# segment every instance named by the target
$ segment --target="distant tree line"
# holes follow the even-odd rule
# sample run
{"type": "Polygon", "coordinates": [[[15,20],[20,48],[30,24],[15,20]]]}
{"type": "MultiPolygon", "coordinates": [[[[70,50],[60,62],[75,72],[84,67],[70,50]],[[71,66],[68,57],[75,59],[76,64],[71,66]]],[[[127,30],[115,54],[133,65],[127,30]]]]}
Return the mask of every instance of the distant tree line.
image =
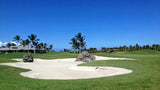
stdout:
{"type": "Polygon", "coordinates": [[[127,45],[122,46],[109,48],[105,47],[101,47],[101,49],[99,50],[96,48],[90,47],[92,48],[87,49],[86,47],[85,36],[81,36],[83,35],[80,33],[76,34],[78,35],[74,35],[76,36],[72,38],[70,43],[68,43],[72,45],[72,49],[71,50],[67,49],[64,49],[64,52],[69,52],[73,53],[71,52],[78,53],[78,52],[81,53],[83,51],[87,51],[91,53],[102,52],[108,52],[123,51],[129,51],[142,50],[146,49],[151,50],[155,50],[160,51],[160,45],[158,44],[149,45],[145,45],[141,46],[137,44],[135,45],[125,46],[127,45]]]}
{"type": "Polygon", "coordinates": [[[18,35],[17,35],[13,38],[14,39],[12,40],[17,42],[17,45],[14,43],[8,43],[4,46],[2,46],[2,48],[6,48],[4,47],[10,48],[11,46],[19,46],[19,44],[23,46],[23,47],[27,46],[28,48],[28,53],[29,51],[29,47],[34,47],[38,50],[45,50],[47,52],[51,52],[51,51],[53,47],[53,45],[49,45],[49,47],[47,43],[40,42],[42,43],[38,42],[41,40],[36,37],[38,36],[34,34],[30,34],[32,35],[29,35],[27,39],[23,40],[25,39],[20,39],[22,38],[18,35]]]}
{"type": "MultiPolygon", "coordinates": [[[[93,47],[87,49],[85,48],[84,47],[83,51],[87,51],[91,53],[102,52],[107,52],[111,53],[109,52],[122,51],[120,52],[129,51],[144,50],[153,50],[160,51],[160,45],[159,44],[145,45],[141,46],[137,44],[135,45],[125,46],[127,45],[122,46],[109,48],[110,47],[106,48],[108,47],[101,47],[101,48],[99,51],[97,48],[93,48],[93,47]]],[[[72,52],[68,49],[64,49],[64,52],[72,52]]]]}
{"type": "Polygon", "coordinates": [[[151,50],[155,50],[160,51],[160,45],[159,44],[147,45],[145,45],[141,46],[137,44],[135,45],[131,46],[133,45],[131,45],[127,47],[126,45],[118,47],[108,48],[102,47],[101,49],[102,51],[106,51],[116,49],[119,51],[129,51],[142,50],[146,49],[151,50]]]}

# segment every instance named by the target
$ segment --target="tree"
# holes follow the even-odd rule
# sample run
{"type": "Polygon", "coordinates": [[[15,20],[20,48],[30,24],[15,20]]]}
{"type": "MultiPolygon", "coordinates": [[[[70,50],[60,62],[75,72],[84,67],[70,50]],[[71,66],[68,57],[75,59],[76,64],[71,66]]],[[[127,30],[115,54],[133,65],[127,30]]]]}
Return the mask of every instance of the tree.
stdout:
{"type": "Polygon", "coordinates": [[[129,47],[130,52],[131,51],[133,51],[133,46],[131,44],[129,47]]]}
{"type": "Polygon", "coordinates": [[[20,40],[21,40],[19,35],[16,35],[13,39],[13,41],[17,41],[17,47],[20,40]]]}
{"type": "Polygon", "coordinates": [[[53,47],[53,45],[50,45],[49,47],[49,51],[50,53],[53,47]]]}
{"type": "Polygon", "coordinates": [[[142,48],[145,49],[146,49],[146,46],[144,44],[142,48]]]}
{"type": "Polygon", "coordinates": [[[11,43],[7,43],[6,46],[6,47],[10,49],[11,45],[11,43]]]}
{"type": "Polygon", "coordinates": [[[64,52],[69,53],[70,51],[71,50],[65,49],[64,48],[64,52]]]}
{"type": "Polygon", "coordinates": [[[21,44],[24,48],[26,44],[26,40],[22,40],[21,43],[21,44]]]}
{"type": "Polygon", "coordinates": [[[72,38],[70,43],[68,44],[72,44],[72,49],[74,49],[74,54],[76,51],[76,49],[79,49],[79,44],[76,39],[77,38],[72,38]]]}
{"type": "Polygon", "coordinates": [[[9,48],[10,51],[11,43],[8,43],[7,42],[6,47],[9,48]]]}
{"type": "Polygon", "coordinates": [[[127,48],[125,44],[122,48],[123,48],[123,51],[126,51],[127,48]]]}
{"type": "Polygon", "coordinates": [[[106,52],[107,50],[107,48],[106,47],[102,47],[101,50],[102,51],[106,52]]]}
{"type": "Polygon", "coordinates": [[[44,43],[44,48],[43,46],[44,50],[46,50],[47,46],[47,43],[44,43]]]}
{"type": "Polygon", "coordinates": [[[159,44],[156,44],[156,49],[158,52],[159,48],[159,44]]]}
{"type": "MultiPolygon", "coordinates": [[[[39,39],[37,39],[37,35],[31,34],[31,35],[27,37],[31,40],[32,44],[36,50],[36,47],[38,44],[39,39]]],[[[34,49],[34,53],[37,53],[35,51],[34,49]]]]}
{"type": "Polygon", "coordinates": [[[49,52],[49,48],[45,48],[47,49],[44,51],[49,52]]]}
{"type": "Polygon", "coordinates": [[[16,44],[15,43],[11,43],[11,46],[16,46],[16,44]]]}
{"type": "Polygon", "coordinates": [[[81,54],[82,50],[83,49],[84,49],[86,45],[85,38],[86,37],[81,35],[83,34],[79,33],[75,36],[79,43],[79,49],[80,49],[79,51],[81,54]]]}
{"type": "Polygon", "coordinates": [[[87,50],[91,53],[93,53],[97,52],[97,48],[90,48],[87,50]]]}
{"type": "Polygon", "coordinates": [[[152,45],[152,50],[157,50],[157,48],[155,44],[152,45]]]}
{"type": "Polygon", "coordinates": [[[42,54],[44,49],[44,44],[42,43],[39,44],[39,48],[41,51],[42,54]]]}
{"type": "Polygon", "coordinates": [[[146,49],[150,49],[150,46],[148,45],[146,45],[146,49]]]}
{"type": "Polygon", "coordinates": [[[119,51],[123,51],[123,47],[121,45],[118,49],[119,51]]]}
{"type": "Polygon", "coordinates": [[[139,51],[140,47],[137,43],[135,47],[137,51],[138,49],[139,51]]]}
{"type": "Polygon", "coordinates": [[[23,45],[23,50],[26,45],[26,40],[22,40],[21,45],[23,45]]]}
{"type": "Polygon", "coordinates": [[[29,52],[29,48],[30,40],[28,39],[26,39],[25,42],[28,47],[28,54],[29,52]]]}

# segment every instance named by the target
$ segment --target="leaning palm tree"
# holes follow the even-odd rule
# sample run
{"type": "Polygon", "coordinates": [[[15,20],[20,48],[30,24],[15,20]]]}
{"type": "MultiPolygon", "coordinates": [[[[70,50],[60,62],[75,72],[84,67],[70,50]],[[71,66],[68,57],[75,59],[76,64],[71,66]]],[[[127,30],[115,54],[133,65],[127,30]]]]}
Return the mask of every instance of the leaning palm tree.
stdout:
{"type": "MultiPolygon", "coordinates": [[[[36,45],[39,40],[38,38],[37,40],[37,35],[32,34],[29,36],[28,37],[31,41],[33,46],[35,47],[33,48],[36,48],[36,45]]],[[[34,51],[35,54],[35,49],[34,51]]]]}
{"type": "Polygon", "coordinates": [[[86,45],[85,38],[86,37],[81,35],[83,34],[79,33],[75,36],[79,43],[79,49],[80,49],[79,51],[81,54],[82,50],[83,49],[84,49],[86,45]]]}
{"type": "Polygon", "coordinates": [[[21,40],[19,35],[16,35],[13,39],[13,41],[17,41],[17,47],[18,45],[20,40],[21,40]]]}
{"type": "Polygon", "coordinates": [[[29,48],[30,40],[28,39],[26,39],[25,42],[28,47],[28,54],[29,52],[29,48]]]}
{"type": "Polygon", "coordinates": [[[49,47],[49,51],[50,53],[53,47],[53,45],[50,45],[49,47]]]}

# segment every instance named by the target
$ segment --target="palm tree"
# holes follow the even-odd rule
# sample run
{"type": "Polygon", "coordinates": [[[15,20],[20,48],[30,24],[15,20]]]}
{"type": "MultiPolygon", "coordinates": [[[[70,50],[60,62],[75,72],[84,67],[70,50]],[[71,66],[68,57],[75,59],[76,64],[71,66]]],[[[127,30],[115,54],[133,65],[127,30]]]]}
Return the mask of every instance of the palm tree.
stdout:
{"type": "Polygon", "coordinates": [[[41,48],[40,43],[39,45],[38,43],[37,48],[40,52],[41,48]]]}
{"type": "Polygon", "coordinates": [[[43,52],[44,46],[44,45],[45,44],[41,43],[40,42],[39,47],[41,51],[42,52],[43,52]]]}
{"type": "Polygon", "coordinates": [[[79,42],[80,46],[79,44],[80,53],[81,53],[83,48],[85,48],[86,44],[85,40],[85,36],[81,36],[83,35],[80,33],[79,33],[75,36],[76,38],[79,42]]]}
{"type": "Polygon", "coordinates": [[[48,48],[47,47],[45,51],[48,52],[51,50],[48,48]]]}
{"type": "Polygon", "coordinates": [[[49,51],[50,53],[53,47],[53,45],[50,45],[49,47],[49,51]]]}
{"type": "MultiPolygon", "coordinates": [[[[13,41],[17,41],[17,47],[18,45],[20,40],[21,40],[19,35],[16,35],[13,39],[13,41]]],[[[16,52],[17,52],[17,51],[16,50],[16,52]]]]}
{"type": "Polygon", "coordinates": [[[43,46],[44,50],[46,50],[47,46],[47,43],[44,43],[44,48],[43,46]]]}
{"type": "Polygon", "coordinates": [[[126,51],[126,45],[124,45],[123,48],[124,51],[126,51]]]}
{"type": "Polygon", "coordinates": [[[146,49],[150,49],[150,46],[148,45],[146,45],[146,49]]]}
{"type": "Polygon", "coordinates": [[[72,49],[74,49],[74,54],[78,46],[78,42],[77,42],[76,38],[72,38],[70,43],[68,44],[72,44],[72,49]]]}
{"type": "Polygon", "coordinates": [[[144,44],[142,48],[143,50],[147,48],[146,47],[144,44]]]}
{"type": "Polygon", "coordinates": [[[156,44],[156,49],[158,52],[159,48],[159,44],[156,44]]]}
{"type": "Polygon", "coordinates": [[[133,46],[131,44],[129,47],[130,52],[131,51],[133,50],[133,46]]]}
{"type": "Polygon", "coordinates": [[[22,40],[21,44],[23,45],[23,50],[26,45],[26,40],[22,40]]]}
{"type": "Polygon", "coordinates": [[[9,48],[10,51],[11,43],[8,43],[7,42],[6,47],[9,48]]]}
{"type": "Polygon", "coordinates": [[[6,46],[6,47],[10,49],[11,45],[11,43],[7,43],[6,46]]]}
{"type": "Polygon", "coordinates": [[[13,41],[17,41],[17,47],[20,40],[21,40],[19,35],[16,35],[13,39],[13,41]]]}
{"type": "Polygon", "coordinates": [[[40,42],[35,42],[35,46],[34,44],[35,48],[36,49],[37,49],[39,44],[38,43],[40,42]]]}
{"type": "Polygon", "coordinates": [[[30,40],[28,39],[26,39],[25,42],[28,47],[28,54],[29,52],[29,48],[30,40]]]}
{"type": "Polygon", "coordinates": [[[153,43],[152,48],[153,50],[157,50],[155,43],[154,45],[153,43]]]}
{"type": "MultiPolygon", "coordinates": [[[[32,34],[29,36],[28,37],[31,41],[33,46],[35,47],[33,48],[36,48],[36,45],[39,43],[36,43],[40,40],[38,38],[37,40],[37,35],[32,34]]],[[[34,49],[34,54],[35,52],[35,51],[34,49]]]]}
{"type": "Polygon", "coordinates": [[[136,47],[136,50],[139,50],[140,48],[140,47],[137,43],[135,47],[136,47]]]}
{"type": "Polygon", "coordinates": [[[11,43],[11,46],[16,46],[16,44],[15,43],[11,43]]]}

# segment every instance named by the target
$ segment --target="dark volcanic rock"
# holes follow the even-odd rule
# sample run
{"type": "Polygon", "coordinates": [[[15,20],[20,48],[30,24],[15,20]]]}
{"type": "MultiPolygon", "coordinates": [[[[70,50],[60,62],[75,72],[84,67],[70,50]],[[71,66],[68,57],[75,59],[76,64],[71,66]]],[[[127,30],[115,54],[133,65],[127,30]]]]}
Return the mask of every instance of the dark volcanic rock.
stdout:
{"type": "Polygon", "coordinates": [[[26,62],[33,62],[34,60],[33,56],[31,55],[24,55],[23,57],[23,61],[26,62]]]}
{"type": "Polygon", "coordinates": [[[92,61],[96,59],[97,58],[86,51],[83,51],[80,55],[79,53],[78,59],[77,57],[76,61],[80,61],[87,62],[92,61]]]}

